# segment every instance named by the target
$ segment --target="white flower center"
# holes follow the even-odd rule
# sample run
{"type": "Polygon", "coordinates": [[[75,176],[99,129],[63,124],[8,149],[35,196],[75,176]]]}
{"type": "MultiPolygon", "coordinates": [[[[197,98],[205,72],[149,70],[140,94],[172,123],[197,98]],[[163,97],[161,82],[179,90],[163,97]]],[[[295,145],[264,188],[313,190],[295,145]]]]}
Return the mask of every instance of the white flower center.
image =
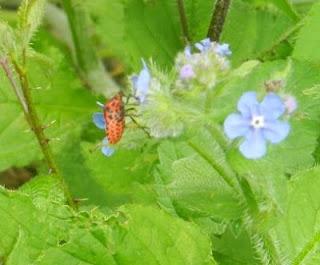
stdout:
{"type": "Polygon", "coordinates": [[[265,124],[264,121],[264,117],[262,116],[253,116],[251,122],[251,126],[252,126],[257,129],[262,128],[263,128],[265,124]]]}

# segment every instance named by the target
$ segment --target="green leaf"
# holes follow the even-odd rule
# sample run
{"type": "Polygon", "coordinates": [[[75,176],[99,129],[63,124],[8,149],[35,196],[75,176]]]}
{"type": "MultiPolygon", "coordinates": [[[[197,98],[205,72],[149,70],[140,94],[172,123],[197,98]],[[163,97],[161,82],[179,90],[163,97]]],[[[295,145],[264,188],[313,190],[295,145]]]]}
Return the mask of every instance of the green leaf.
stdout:
{"type": "Polygon", "coordinates": [[[292,1],[289,2],[288,0],[243,0],[257,7],[258,8],[265,8],[274,9],[276,8],[280,10],[287,15],[287,16],[292,18],[293,19],[298,19],[298,16],[293,8],[291,4],[292,1]]]}
{"type": "Polygon", "coordinates": [[[45,6],[46,0],[24,0],[21,4],[18,14],[18,26],[21,34],[21,38],[22,44],[25,48],[27,46],[33,36],[35,32],[41,24],[45,6]]]}
{"type": "Polygon", "coordinates": [[[304,15],[309,12],[313,5],[313,4],[317,2],[317,0],[292,0],[291,2],[294,7],[300,14],[304,15]]]}
{"type": "Polygon", "coordinates": [[[281,222],[275,228],[276,233],[277,233],[280,245],[283,249],[289,262],[288,264],[314,265],[319,264],[320,257],[319,253],[320,243],[320,229],[319,216],[320,198],[318,190],[320,183],[319,177],[320,173],[319,167],[303,171],[294,176],[290,184],[290,190],[288,196],[288,205],[281,219],[281,222]]]}
{"type": "Polygon", "coordinates": [[[184,222],[180,219],[171,217],[167,214],[153,208],[137,206],[127,207],[126,213],[128,217],[127,231],[118,247],[117,260],[120,264],[148,264],[179,265],[192,264],[211,265],[216,264],[211,255],[211,246],[209,240],[200,232],[198,227],[192,224],[184,222]],[[142,253],[137,260],[136,253],[142,253]]]}
{"type": "Polygon", "coordinates": [[[214,256],[218,263],[222,265],[257,265],[262,263],[257,260],[255,251],[249,236],[243,227],[238,227],[238,232],[234,227],[238,224],[230,224],[225,232],[221,235],[216,235],[212,237],[212,239],[214,246],[214,256]]]}
{"type": "Polygon", "coordinates": [[[295,48],[293,52],[293,57],[299,60],[307,61],[311,63],[319,65],[320,63],[320,53],[318,48],[320,42],[320,38],[319,34],[315,34],[318,28],[320,21],[320,3],[316,3],[312,8],[307,16],[303,22],[303,26],[298,34],[295,48]]]}
{"type": "Polygon", "coordinates": [[[249,4],[244,1],[232,1],[226,20],[221,37],[223,42],[229,43],[233,54],[231,59],[234,65],[238,65],[242,62],[246,60],[255,58],[268,51],[273,48],[274,45],[278,43],[281,38],[285,34],[295,26],[297,22],[297,19],[288,14],[284,13],[284,11],[273,6],[273,8],[255,8],[253,4],[249,4]]]}
{"type": "Polygon", "coordinates": [[[185,6],[185,10],[187,18],[189,32],[191,37],[191,40],[194,42],[199,41],[205,38],[207,34],[208,30],[215,4],[216,1],[196,0],[186,0],[185,2],[184,0],[185,6]]]}
{"type": "Polygon", "coordinates": [[[15,45],[15,39],[14,33],[12,29],[7,23],[0,20],[0,37],[1,35],[0,44],[0,56],[2,56],[6,54],[11,51],[11,53],[14,49],[15,45]]]}
{"type": "Polygon", "coordinates": [[[182,37],[177,6],[175,1],[154,1],[132,0],[121,1],[99,0],[88,4],[94,19],[97,24],[97,30],[104,44],[109,46],[112,52],[120,56],[127,64],[135,69],[140,69],[141,65],[141,58],[149,59],[150,57],[157,58],[157,63],[161,65],[171,65],[178,50],[182,48],[182,37]],[[162,26],[165,21],[166,26],[162,26]]]}
{"type": "Polygon", "coordinates": [[[199,131],[197,135],[186,142],[182,142],[177,145],[168,142],[160,145],[159,150],[160,163],[159,170],[162,182],[158,181],[157,185],[161,187],[159,195],[160,200],[170,200],[178,214],[186,218],[193,217],[212,217],[220,220],[228,220],[238,218],[241,213],[241,208],[236,197],[236,186],[233,174],[226,161],[224,152],[211,134],[207,130],[199,131]]]}
{"type": "Polygon", "coordinates": [[[81,148],[81,152],[85,160],[84,164],[88,171],[90,177],[94,182],[98,184],[99,188],[103,191],[104,201],[100,202],[109,207],[115,207],[127,202],[142,202],[146,204],[150,204],[154,203],[154,194],[150,184],[151,180],[151,175],[149,174],[152,164],[149,164],[147,160],[144,161],[138,158],[139,151],[118,149],[112,157],[107,157],[102,154],[99,149],[93,153],[89,151],[96,145],[83,142],[81,148]]]}
{"type": "Polygon", "coordinates": [[[2,220],[0,227],[0,254],[8,265],[46,265],[61,264],[80,265],[94,264],[101,265],[152,264],[175,265],[180,264],[211,265],[215,264],[211,254],[211,246],[207,237],[201,233],[198,227],[168,215],[156,208],[137,206],[124,207],[119,211],[107,216],[98,211],[84,212],[75,213],[61,202],[50,195],[62,196],[62,191],[56,188],[50,191],[50,186],[55,188],[56,184],[50,177],[44,177],[40,179],[36,179],[20,191],[10,192],[3,189],[0,190],[0,209],[2,220]],[[39,197],[43,201],[47,203],[39,203],[39,197]]]}

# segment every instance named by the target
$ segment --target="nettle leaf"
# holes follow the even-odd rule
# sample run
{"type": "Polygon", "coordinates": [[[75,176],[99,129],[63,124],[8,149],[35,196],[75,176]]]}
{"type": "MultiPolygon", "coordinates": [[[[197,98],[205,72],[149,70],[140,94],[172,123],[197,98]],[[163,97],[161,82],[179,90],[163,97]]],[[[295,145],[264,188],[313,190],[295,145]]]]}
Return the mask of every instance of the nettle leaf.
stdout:
{"type": "MultiPolygon", "coordinates": [[[[89,151],[95,148],[96,144],[91,144],[84,141],[76,152],[79,152],[83,161],[82,165],[77,167],[80,170],[76,170],[84,177],[75,179],[67,176],[66,179],[70,182],[71,186],[75,185],[75,191],[78,196],[90,195],[90,193],[94,193],[94,197],[89,197],[89,203],[96,202],[103,206],[114,207],[129,202],[143,202],[146,204],[154,204],[154,193],[151,187],[151,181],[149,172],[152,164],[147,163],[150,161],[141,161],[137,157],[141,152],[130,150],[117,150],[112,157],[106,157],[100,152],[100,148],[93,152],[89,151]]],[[[68,165],[68,160],[63,162],[63,167],[66,169],[74,167],[73,165],[68,165]]],[[[79,157],[79,154],[75,154],[74,157],[79,157]]],[[[64,157],[68,156],[67,153],[64,157]]],[[[70,171],[72,174],[74,171],[70,171]]]]}
{"type": "Polygon", "coordinates": [[[46,0],[23,0],[19,8],[18,17],[18,26],[21,34],[22,42],[24,46],[27,46],[33,36],[33,35],[40,25],[42,21],[42,19],[44,12],[46,0]]]}
{"type": "Polygon", "coordinates": [[[117,248],[117,252],[116,256],[119,264],[148,264],[179,265],[192,264],[211,265],[216,264],[211,254],[211,245],[209,240],[200,232],[198,227],[192,224],[184,222],[180,219],[171,217],[169,215],[150,207],[134,206],[129,206],[125,212],[128,217],[127,231],[117,248]]]}
{"type": "Polygon", "coordinates": [[[198,135],[185,142],[175,143],[167,143],[160,145],[159,150],[160,164],[158,168],[161,177],[162,183],[158,181],[159,196],[161,200],[170,200],[178,214],[186,218],[211,217],[215,218],[221,221],[239,218],[241,212],[241,208],[236,197],[235,185],[231,170],[226,162],[224,152],[211,134],[206,130],[198,131],[198,135]],[[168,150],[170,150],[170,156],[168,156],[168,150]]]}
{"type": "Polygon", "coordinates": [[[73,264],[95,264],[99,265],[110,264],[124,265],[129,264],[161,264],[165,265],[188,264],[211,265],[215,264],[211,254],[211,247],[209,239],[194,225],[168,215],[156,208],[137,206],[127,206],[107,217],[98,211],[76,213],[52,195],[62,196],[62,190],[58,188],[48,189],[57,185],[50,177],[36,178],[20,191],[10,192],[3,189],[0,190],[0,208],[2,219],[0,230],[1,239],[0,244],[0,254],[6,264],[13,265],[27,264],[34,265],[73,264]],[[39,203],[39,198],[42,198],[42,203],[39,203]]]}
{"type": "Polygon", "coordinates": [[[262,264],[257,258],[251,239],[243,227],[239,227],[237,232],[232,226],[236,226],[236,224],[233,224],[228,226],[228,227],[224,233],[220,235],[218,234],[212,236],[212,240],[214,247],[214,256],[218,263],[222,265],[248,265],[246,264],[254,265],[258,265],[262,264]]]}
{"type": "MultiPolygon", "coordinates": [[[[36,45],[36,49],[49,57],[54,63],[54,69],[48,69],[47,64],[40,66],[38,58],[30,58],[28,70],[31,77],[30,83],[35,104],[37,110],[40,115],[41,122],[44,126],[50,125],[46,133],[51,140],[51,144],[57,153],[69,133],[80,128],[84,122],[91,120],[91,115],[95,110],[95,98],[84,88],[71,65],[70,58],[66,59],[65,54],[61,52],[58,48],[52,46],[51,39],[44,41],[44,38],[48,38],[47,34],[43,34],[36,45]]],[[[41,158],[38,145],[33,134],[27,124],[17,101],[16,97],[2,71],[1,70],[0,75],[1,82],[0,99],[2,110],[7,115],[1,115],[0,120],[0,143],[1,147],[0,156],[0,171],[13,166],[23,166],[28,164],[33,161],[41,158]]]]}
{"type": "Polygon", "coordinates": [[[315,34],[318,28],[320,21],[320,3],[316,3],[312,8],[303,22],[303,26],[300,31],[297,37],[296,45],[293,53],[293,57],[299,60],[302,60],[319,65],[320,63],[320,53],[318,48],[319,46],[320,38],[319,34],[315,34]]]}
{"type": "Polygon", "coordinates": [[[280,223],[274,228],[274,232],[278,235],[279,244],[283,249],[289,264],[293,264],[314,265],[319,264],[320,257],[319,250],[319,242],[320,228],[319,217],[320,197],[318,189],[320,182],[320,170],[318,166],[301,172],[294,176],[292,181],[290,183],[290,189],[288,195],[288,206],[282,215],[280,223]]]}
{"type": "Polygon", "coordinates": [[[221,37],[222,41],[229,43],[233,53],[231,60],[235,66],[242,62],[249,59],[253,59],[268,51],[273,48],[274,45],[278,43],[282,36],[289,30],[296,25],[297,19],[274,6],[271,8],[257,8],[252,4],[247,3],[244,1],[233,1],[229,10],[221,37]]]}

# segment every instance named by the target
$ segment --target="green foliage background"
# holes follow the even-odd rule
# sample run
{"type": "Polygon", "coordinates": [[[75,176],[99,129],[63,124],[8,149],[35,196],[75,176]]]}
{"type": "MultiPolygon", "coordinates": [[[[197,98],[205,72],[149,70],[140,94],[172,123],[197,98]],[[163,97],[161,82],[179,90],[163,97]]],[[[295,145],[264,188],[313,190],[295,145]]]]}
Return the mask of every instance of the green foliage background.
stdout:
{"type": "MultiPolygon", "coordinates": [[[[13,265],[47,265],[52,264],[85,265],[91,264],[148,265],[257,265],[318,265],[320,261],[319,247],[320,237],[320,194],[319,141],[320,37],[318,30],[320,23],[320,4],[298,0],[232,0],[220,41],[230,43],[232,51],[232,71],[215,89],[210,98],[201,128],[192,128],[182,136],[174,139],[151,140],[128,128],[121,147],[110,159],[90,150],[103,138],[103,133],[96,130],[91,122],[92,113],[97,111],[96,100],[104,100],[102,95],[89,90],[93,78],[101,75],[100,60],[117,61],[128,74],[139,71],[142,58],[152,58],[166,72],[173,66],[175,55],[185,47],[176,2],[167,0],[134,0],[54,1],[66,7],[68,1],[76,12],[69,18],[70,22],[85,21],[83,33],[72,39],[70,30],[57,35],[54,27],[65,23],[61,8],[53,21],[49,19],[47,7],[55,4],[39,0],[24,1],[19,12],[6,10],[8,2],[1,0],[0,55],[9,47],[19,50],[19,45],[29,45],[30,50],[27,67],[35,105],[43,125],[53,123],[46,131],[60,171],[74,198],[81,199],[78,208],[74,209],[67,205],[64,192],[59,182],[47,172],[40,149],[5,75],[0,71],[0,171],[32,165],[37,169],[37,176],[17,190],[11,191],[3,187],[0,191],[0,264],[13,265]],[[269,146],[267,157],[256,161],[247,160],[240,155],[235,144],[229,143],[219,127],[229,113],[234,112],[236,103],[243,92],[250,90],[263,91],[265,80],[285,80],[284,91],[295,96],[300,107],[291,121],[292,130],[287,140],[279,145],[269,146]],[[132,139],[140,139],[131,150],[124,146],[132,144],[132,139]],[[75,48],[70,50],[70,40],[78,43],[75,48]]],[[[215,1],[199,0],[185,0],[185,7],[192,43],[206,37],[215,1]]]]}

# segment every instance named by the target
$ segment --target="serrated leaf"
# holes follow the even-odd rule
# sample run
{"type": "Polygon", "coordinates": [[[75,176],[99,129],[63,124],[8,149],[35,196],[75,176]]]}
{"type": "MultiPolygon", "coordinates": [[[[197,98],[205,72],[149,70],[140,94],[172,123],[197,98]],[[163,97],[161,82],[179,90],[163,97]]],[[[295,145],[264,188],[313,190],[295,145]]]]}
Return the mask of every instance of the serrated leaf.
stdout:
{"type": "Polygon", "coordinates": [[[46,0],[24,0],[21,4],[19,9],[18,16],[18,24],[21,35],[21,38],[22,44],[25,48],[27,46],[33,36],[33,35],[40,25],[41,24],[45,6],[46,0]]]}
{"type": "Polygon", "coordinates": [[[50,184],[42,180],[29,185],[23,192],[11,192],[1,189],[0,194],[0,209],[2,220],[0,227],[0,254],[8,265],[42,265],[65,264],[83,265],[92,264],[100,265],[111,264],[117,265],[148,264],[175,265],[180,264],[211,265],[215,263],[211,255],[210,243],[207,237],[202,234],[196,226],[170,216],[156,208],[137,206],[124,207],[110,216],[106,216],[97,211],[76,213],[66,206],[55,201],[51,201],[52,197],[47,197],[47,207],[36,205],[33,197],[29,195],[29,192],[42,186],[46,189],[50,184]]]}
{"type": "Polygon", "coordinates": [[[0,20],[0,37],[1,35],[0,44],[0,55],[1,57],[5,55],[9,52],[12,52],[14,49],[15,45],[15,41],[16,39],[12,28],[5,22],[0,20]]]}
{"type": "Polygon", "coordinates": [[[128,264],[132,265],[139,264],[183,265],[188,264],[211,265],[216,264],[211,255],[211,248],[209,240],[203,236],[197,227],[189,223],[184,223],[181,219],[169,217],[169,215],[152,208],[137,206],[128,207],[126,213],[128,216],[127,232],[118,248],[117,261],[121,264],[128,264]],[[137,260],[135,253],[142,253],[137,260]]]}

